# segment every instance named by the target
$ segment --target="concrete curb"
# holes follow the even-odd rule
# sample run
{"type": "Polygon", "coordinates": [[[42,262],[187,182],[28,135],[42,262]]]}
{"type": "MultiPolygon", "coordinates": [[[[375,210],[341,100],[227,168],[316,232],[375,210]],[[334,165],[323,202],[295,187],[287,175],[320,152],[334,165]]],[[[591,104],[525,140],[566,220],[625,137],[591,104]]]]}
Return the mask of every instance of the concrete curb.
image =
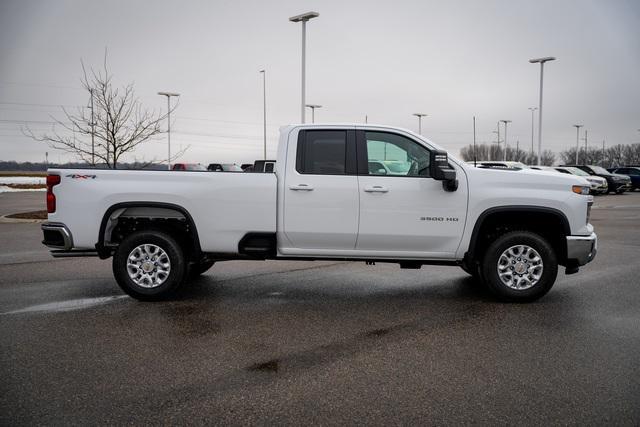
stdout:
{"type": "Polygon", "coordinates": [[[39,219],[24,219],[12,218],[8,218],[7,215],[3,215],[5,216],[0,216],[0,223],[42,223],[46,221],[47,220],[39,219]]]}

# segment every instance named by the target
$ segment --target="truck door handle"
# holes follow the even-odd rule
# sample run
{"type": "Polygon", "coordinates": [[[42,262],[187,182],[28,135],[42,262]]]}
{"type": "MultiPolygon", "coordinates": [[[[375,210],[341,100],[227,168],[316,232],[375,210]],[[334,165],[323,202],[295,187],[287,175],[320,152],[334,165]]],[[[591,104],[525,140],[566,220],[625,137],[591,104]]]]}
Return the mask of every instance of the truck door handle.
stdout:
{"type": "Polygon", "coordinates": [[[364,191],[367,192],[371,193],[375,192],[382,193],[386,193],[389,191],[387,187],[379,186],[380,185],[375,185],[373,186],[368,186],[364,187],[364,191]]]}
{"type": "Polygon", "coordinates": [[[299,184],[295,185],[289,186],[290,190],[299,191],[313,191],[313,187],[311,185],[305,184],[299,184]]]}

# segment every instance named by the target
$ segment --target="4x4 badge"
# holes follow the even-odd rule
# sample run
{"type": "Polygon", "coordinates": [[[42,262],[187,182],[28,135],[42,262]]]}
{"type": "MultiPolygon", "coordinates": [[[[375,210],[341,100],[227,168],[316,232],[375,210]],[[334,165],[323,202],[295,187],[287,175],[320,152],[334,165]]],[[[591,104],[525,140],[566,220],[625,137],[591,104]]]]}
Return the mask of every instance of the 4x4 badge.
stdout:
{"type": "Polygon", "coordinates": [[[71,175],[66,175],[66,177],[74,179],[95,179],[96,177],[96,175],[87,175],[73,174],[69,174],[71,175]]]}

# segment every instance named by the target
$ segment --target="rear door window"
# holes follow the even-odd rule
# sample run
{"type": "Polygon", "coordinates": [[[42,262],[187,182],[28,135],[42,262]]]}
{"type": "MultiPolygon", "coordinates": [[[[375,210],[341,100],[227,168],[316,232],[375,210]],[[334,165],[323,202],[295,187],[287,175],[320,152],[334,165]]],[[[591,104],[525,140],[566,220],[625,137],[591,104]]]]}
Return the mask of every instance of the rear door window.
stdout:
{"type": "Polygon", "coordinates": [[[343,130],[313,130],[305,132],[303,137],[298,140],[298,153],[296,165],[296,170],[301,173],[306,174],[335,175],[342,175],[346,174],[347,156],[347,131],[343,130]]]}

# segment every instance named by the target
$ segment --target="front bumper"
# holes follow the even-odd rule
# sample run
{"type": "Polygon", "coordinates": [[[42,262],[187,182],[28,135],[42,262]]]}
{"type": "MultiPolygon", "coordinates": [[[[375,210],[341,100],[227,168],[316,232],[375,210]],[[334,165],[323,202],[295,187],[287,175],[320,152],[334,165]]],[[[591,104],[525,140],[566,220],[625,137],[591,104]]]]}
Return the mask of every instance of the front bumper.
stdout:
{"type": "Polygon", "coordinates": [[[591,184],[591,191],[590,189],[591,194],[603,194],[608,192],[608,184],[605,182],[604,184],[592,183],[591,184]]]}
{"type": "Polygon", "coordinates": [[[630,191],[632,188],[631,182],[629,181],[624,181],[622,182],[616,182],[614,188],[616,192],[623,191],[630,191]]]}
{"type": "Polygon", "coordinates": [[[567,244],[567,260],[580,266],[584,265],[590,262],[595,258],[597,251],[597,236],[595,232],[588,236],[566,236],[567,244]]]}

